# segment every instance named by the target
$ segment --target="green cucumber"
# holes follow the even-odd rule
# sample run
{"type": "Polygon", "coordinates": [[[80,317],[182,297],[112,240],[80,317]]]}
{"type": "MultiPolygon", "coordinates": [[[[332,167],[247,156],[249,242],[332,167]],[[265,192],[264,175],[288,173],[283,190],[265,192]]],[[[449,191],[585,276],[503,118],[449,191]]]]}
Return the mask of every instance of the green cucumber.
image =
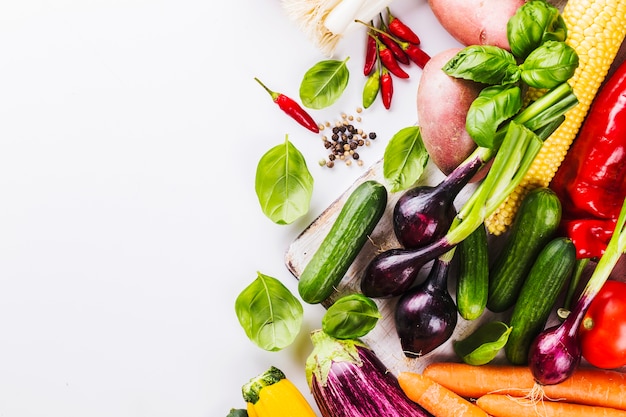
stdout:
{"type": "Polygon", "coordinates": [[[558,237],[549,242],[539,253],[523,285],[512,314],[510,321],[510,326],[512,330],[505,348],[505,356],[512,365],[525,365],[528,361],[528,354],[531,343],[543,329],[553,309],[557,299],[574,269],[576,262],[576,249],[570,238],[558,237]]]}
{"type": "Polygon", "coordinates": [[[473,320],[481,316],[486,306],[488,294],[489,280],[489,268],[488,245],[486,228],[484,226],[479,227],[457,246],[458,266],[458,272],[456,290],[456,294],[457,308],[461,317],[467,320],[473,320]]]}
{"type": "Polygon", "coordinates": [[[385,211],[387,202],[387,189],[381,184],[373,180],[368,180],[357,186],[347,198],[337,218],[332,225],[328,233],[301,273],[298,284],[298,290],[301,297],[307,303],[314,304],[323,302],[330,296],[349,268],[364,245],[385,211]]]}
{"type": "Polygon", "coordinates": [[[528,192],[521,203],[504,247],[496,259],[490,271],[489,294],[486,308],[494,312],[503,312],[514,305],[522,285],[538,253],[554,235],[560,222],[562,210],[561,204],[556,194],[550,189],[546,187],[539,187],[528,192]]]}

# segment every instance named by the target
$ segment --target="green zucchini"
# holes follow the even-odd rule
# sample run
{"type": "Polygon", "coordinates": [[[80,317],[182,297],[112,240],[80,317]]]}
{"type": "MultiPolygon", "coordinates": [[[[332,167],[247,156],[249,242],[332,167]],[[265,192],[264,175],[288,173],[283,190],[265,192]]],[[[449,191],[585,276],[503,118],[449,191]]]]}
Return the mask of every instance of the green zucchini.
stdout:
{"type": "Polygon", "coordinates": [[[570,238],[558,237],[549,242],[541,251],[537,257],[523,285],[517,301],[514,307],[510,322],[512,330],[505,348],[505,356],[512,365],[525,365],[528,361],[528,354],[531,343],[543,329],[553,309],[557,299],[574,269],[576,261],[576,249],[570,238]]]}
{"type": "Polygon", "coordinates": [[[314,304],[323,302],[330,296],[345,274],[364,245],[385,211],[387,202],[387,190],[382,184],[373,180],[368,180],[357,186],[347,198],[339,214],[321,244],[305,267],[300,276],[298,284],[298,290],[301,297],[307,303],[314,304]]]}
{"type": "Polygon", "coordinates": [[[487,308],[494,312],[503,312],[514,305],[522,285],[538,253],[553,237],[560,222],[562,210],[561,204],[556,194],[550,189],[546,187],[539,187],[528,192],[521,203],[504,247],[498,255],[490,272],[489,292],[487,304],[487,308]]]}
{"type": "Polygon", "coordinates": [[[488,245],[486,228],[484,226],[479,227],[457,246],[458,266],[458,272],[456,290],[456,294],[457,308],[461,317],[467,320],[473,320],[481,316],[486,306],[488,294],[489,280],[489,266],[488,245]]]}

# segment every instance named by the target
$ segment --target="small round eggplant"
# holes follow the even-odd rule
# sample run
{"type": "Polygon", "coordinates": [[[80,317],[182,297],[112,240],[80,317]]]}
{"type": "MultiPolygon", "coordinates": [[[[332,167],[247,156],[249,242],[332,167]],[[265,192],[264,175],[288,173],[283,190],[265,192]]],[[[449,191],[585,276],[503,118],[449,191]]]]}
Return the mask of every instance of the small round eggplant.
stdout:
{"type": "Polygon", "coordinates": [[[400,244],[407,248],[415,248],[425,245],[442,236],[448,231],[456,214],[456,210],[445,189],[441,187],[418,186],[409,190],[402,195],[394,207],[393,216],[393,225],[395,234],[400,244]]]}
{"type": "Polygon", "coordinates": [[[395,308],[395,326],[405,356],[412,358],[419,357],[432,351],[448,340],[451,336],[457,324],[457,307],[447,289],[447,278],[451,257],[446,256],[446,260],[441,257],[436,259],[426,280],[421,284],[411,289],[400,297],[395,308]]]}

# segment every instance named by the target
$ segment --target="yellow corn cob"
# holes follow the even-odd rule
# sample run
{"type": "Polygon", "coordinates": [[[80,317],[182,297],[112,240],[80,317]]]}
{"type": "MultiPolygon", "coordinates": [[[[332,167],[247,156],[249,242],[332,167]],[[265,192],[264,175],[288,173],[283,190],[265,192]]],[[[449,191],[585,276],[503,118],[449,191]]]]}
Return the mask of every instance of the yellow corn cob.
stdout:
{"type": "Polygon", "coordinates": [[[569,0],[564,7],[562,15],[568,30],[568,37],[566,41],[579,55],[579,66],[569,81],[578,100],[579,104],[566,113],[566,118],[562,125],[548,138],[521,183],[497,210],[485,223],[490,233],[498,235],[505,231],[512,222],[523,196],[531,189],[549,185],[577,134],[593,100],[609,69],[626,35],[626,0],[569,0]]]}

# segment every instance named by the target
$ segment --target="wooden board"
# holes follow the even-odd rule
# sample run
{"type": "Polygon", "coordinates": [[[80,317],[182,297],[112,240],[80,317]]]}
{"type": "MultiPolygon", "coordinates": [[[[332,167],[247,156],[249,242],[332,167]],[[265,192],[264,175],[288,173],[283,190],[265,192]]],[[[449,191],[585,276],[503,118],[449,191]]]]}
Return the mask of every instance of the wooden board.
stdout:
{"type": "MultiPolygon", "coordinates": [[[[451,341],[466,337],[478,326],[486,321],[505,318],[503,314],[496,314],[486,311],[481,318],[474,321],[467,321],[458,316],[458,322],[454,333],[449,342],[434,351],[419,358],[407,358],[404,354],[397,336],[393,319],[393,312],[397,298],[376,300],[382,315],[375,329],[363,338],[392,372],[396,373],[401,370],[409,370],[421,371],[433,358],[448,359],[454,357],[451,341]]],[[[286,251],[285,262],[290,272],[297,278],[319,246],[337,217],[346,199],[359,184],[368,180],[376,180],[384,184],[382,160],[374,165],[335,201],[295,239],[286,251]]],[[[400,246],[393,232],[392,219],[393,208],[403,192],[389,194],[386,211],[365,245],[332,296],[323,304],[327,306],[343,295],[360,291],[360,279],[368,264],[378,251],[400,246]]],[[[443,179],[443,176],[433,164],[429,163],[419,184],[434,185],[443,179]]],[[[455,202],[458,207],[476,187],[471,184],[464,189],[455,202]]],[[[416,282],[424,281],[431,265],[427,264],[420,273],[416,282]]],[[[455,281],[449,280],[449,291],[454,296],[455,281]]]]}

